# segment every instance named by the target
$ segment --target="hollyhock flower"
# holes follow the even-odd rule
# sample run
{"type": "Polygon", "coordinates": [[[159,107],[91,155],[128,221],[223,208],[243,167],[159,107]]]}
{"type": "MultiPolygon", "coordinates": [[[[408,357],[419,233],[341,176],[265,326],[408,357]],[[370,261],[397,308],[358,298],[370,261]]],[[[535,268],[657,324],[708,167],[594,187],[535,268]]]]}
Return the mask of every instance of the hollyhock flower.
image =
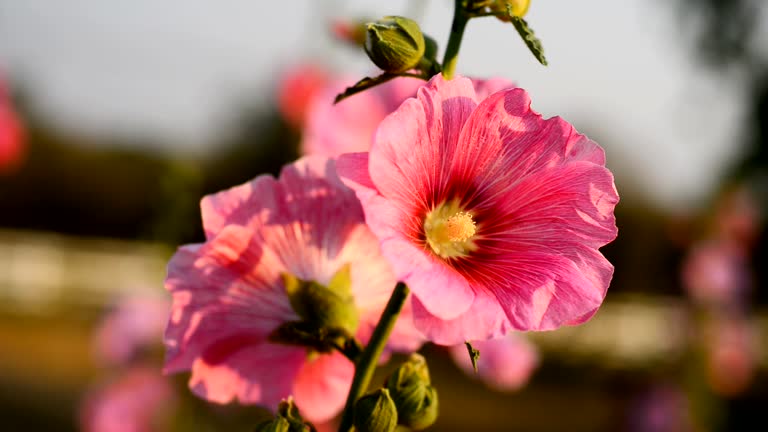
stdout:
{"type": "Polygon", "coordinates": [[[82,432],[149,432],[167,430],[162,426],[162,414],[169,412],[169,406],[174,400],[171,384],[153,368],[141,366],[131,369],[110,383],[89,393],[83,403],[80,413],[80,423],[82,432]]]}
{"type": "MultiPolygon", "coordinates": [[[[214,402],[224,403],[234,400],[276,407],[281,399],[292,394],[303,416],[311,421],[326,421],[342,409],[354,372],[353,364],[340,353],[312,351],[303,346],[279,344],[269,337],[281,326],[301,319],[286,291],[285,274],[326,286],[347,264],[351,274],[351,292],[360,317],[356,337],[364,343],[368,340],[396,283],[392,270],[380,253],[378,241],[365,224],[361,207],[353,192],[341,183],[335,173],[334,161],[319,157],[307,157],[283,168],[279,179],[263,175],[247,183],[204,198],[201,203],[206,243],[182,246],[170,261],[166,286],[173,295],[172,313],[166,333],[167,358],[165,372],[191,370],[190,388],[198,395],[214,402]]],[[[407,351],[418,349],[424,339],[414,328],[407,303],[389,341],[389,348],[407,351]]]]}
{"type": "MultiPolygon", "coordinates": [[[[305,154],[316,154],[329,157],[334,157],[344,153],[367,151],[371,146],[376,129],[384,118],[395,110],[408,98],[415,96],[418,88],[424,85],[425,81],[416,78],[400,77],[343,100],[336,104],[330,103],[341,90],[354,83],[354,80],[338,80],[327,86],[313,97],[307,112],[307,122],[302,136],[301,151],[305,154]]],[[[483,98],[496,91],[514,86],[509,81],[501,79],[474,80],[475,90],[479,97],[483,98]]]]}
{"type": "Polygon", "coordinates": [[[118,302],[116,307],[102,322],[96,332],[96,353],[100,359],[112,364],[123,364],[128,362],[144,349],[150,348],[161,343],[164,328],[168,318],[169,303],[165,299],[143,296],[122,299],[118,302]]]}
{"type": "Polygon", "coordinates": [[[366,221],[381,241],[383,253],[392,264],[399,279],[407,283],[414,294],[414,318],[417,326],[434,342],[447,345],[498,337],[510,330],[546,330],[587,321],[602,303],[614,269],[597,249],[614,239],[617,233],[613,211],[618,199],[611,174],[605,167],[604,152],[596,143],[577,133],[571,125],[557,117],[546,120],[530,109],[528,94],[520,88],[501,91],[479,101],[470,79],[459,77],[447,82],[439,74],[418,91],[417,98],[407,100],[379,126],[370,153],[350,153],[340,156],[337,167],[344,182],[356,190],[365,211],[366,221]]]}
{"type": "Polygon", "coordinates": [[[477,361],[477,372],[476,374],[464,343],[450,347],[451,356],[460,368],[471,377],[478,377],[489,387],[502,391],[516,391],[526,385],[532,374],[539,364],[539,358],[537,349],[531,342],[520,334],[511,333],[502,338],[480,341],[472,341],[472,346],[480,351],[480,356],[477,361]]]}
{"type": "Polygon", "coordinates": [[[321,67],[313,64],[302,64],[293,67],[287,70],[284,75],[278,86],[277,99],[277,106],[284,119],[292,126],[296,128],[300,128],[304,125],[309,104],[313,97],[329,81],[329,73],[321,67]]]}
{"type": "Polygon", "coordinates": [[[11,106],[5,86],[0,76],[0,174],[12,172],[20,163],[25,150],[24,145],[24,132],[22,124],[19,118],[11,106]]]}

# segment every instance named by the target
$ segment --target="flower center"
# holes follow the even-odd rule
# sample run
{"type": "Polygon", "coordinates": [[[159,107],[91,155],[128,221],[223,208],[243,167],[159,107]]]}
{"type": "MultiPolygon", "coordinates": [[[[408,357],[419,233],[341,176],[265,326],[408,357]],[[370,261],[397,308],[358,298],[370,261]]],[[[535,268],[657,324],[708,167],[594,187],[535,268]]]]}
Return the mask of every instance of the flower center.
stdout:
{"type": "Polygon", "coordinates": [[[439,205],[426,215],[423,226],[427,242],[434,253],[444,258],[452,258],[465,256],[476,247],[473,240],[477,231],[477,227],[471,213],[464,211],[457,202],[453,201],[439,205]]]}

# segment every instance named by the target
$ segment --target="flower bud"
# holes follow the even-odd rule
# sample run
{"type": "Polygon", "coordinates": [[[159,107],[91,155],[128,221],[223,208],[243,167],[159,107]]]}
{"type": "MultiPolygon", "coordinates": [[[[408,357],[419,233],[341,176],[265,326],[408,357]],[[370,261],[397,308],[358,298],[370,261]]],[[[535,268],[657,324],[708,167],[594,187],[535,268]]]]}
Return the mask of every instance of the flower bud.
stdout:
{"type": "Polygon", "coordinates": [[[363,396],[355,403],[354,412],[353,423],[357,432],[391,432],[396,429],[398,422],[398,415],[396,407],[387,389],[382,388],[363,396]]]}
{"type": "Polygon", "coordinates": [[[496,17],[505,22],[511,21],[508,16],[509,11],[514,16],[523,18],[527,12],[530,5],[530,0],[494,0],[491,5],[490,8],[492,12],[500,13],[501,15],[496,17]]]}
{"type": "Polygon", "coordinates": [[[345,331],[349,335],[354,335],[358,326],[358,312],[351,293],[350,266],[345,264],[333,277],[326,287],[314,281],[305,281],[287,273],[282,275],[288,297],[293,309],[305,323],[321,328],[345,331]]]}
{"type": "Polygon", "coordinates": [[[432,425],[436,420],[438,413],[438,405],[437,392],[431,385],[428,368],[424,357],[418,354],[412,354],[408,361],[399,366],[397,370],[387,379],[386,386],[390,392],[398,412],[399,423],[415,430],[422,430],[432,425]]]}
{"type": "Polygon", "coordinates": [[[417,23],[410,19],[397,16],[387,16],[380,20],[367,24],[367,32],[365,42],[365,50],[373,63],[386,72],[393,73],[401,73],[416,67],[423,56],[425,51],[425,39],[417,23]]]}
{"type": "Polygon", "coordinates": [[[293,398],[289,396],[288,398],[280,402],[278,406],[277,415],[274,419],[263,422],[256,426],[255,432],[314,432],[315,428],[310,424],[305,422],[300,415],[298,409],[293,402],[293,398]]]}

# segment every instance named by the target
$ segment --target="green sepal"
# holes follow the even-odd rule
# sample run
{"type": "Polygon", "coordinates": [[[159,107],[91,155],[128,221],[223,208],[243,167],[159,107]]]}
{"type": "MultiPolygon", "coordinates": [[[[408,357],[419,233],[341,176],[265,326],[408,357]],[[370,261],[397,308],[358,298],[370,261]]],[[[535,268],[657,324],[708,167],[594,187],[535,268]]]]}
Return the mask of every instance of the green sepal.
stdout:
{"type": "Polygon", "coordinates": [[[468,351],[469,356],[475,373],[477,373],[478,369],[477,362],[480,356],[480,351],[472,346],[470,342],[466,340],[465,345],[468,351]]]}
{"type": "Polygon", "coordinates": [[[350,267],[346,264],[333,276],[327,287],[315,281],[305,281],[287,273],[281,274],[292,309],[303,321],[321,328],[330,329],[341,329],[352,335],[356,332],[359,322],[358,312],[351,291],[350,267]]]}
{"type": "Polygon", "coordinates": [[[548,63],[544,55],[544,51],[542,43],[535,35],[533,31],[529,26],[527,22],[522,18],[514,15],[510,6],[508,4],[507,9],[511,22],[526,45],[534,56],[542,65],[547,66],[548,63]]]}

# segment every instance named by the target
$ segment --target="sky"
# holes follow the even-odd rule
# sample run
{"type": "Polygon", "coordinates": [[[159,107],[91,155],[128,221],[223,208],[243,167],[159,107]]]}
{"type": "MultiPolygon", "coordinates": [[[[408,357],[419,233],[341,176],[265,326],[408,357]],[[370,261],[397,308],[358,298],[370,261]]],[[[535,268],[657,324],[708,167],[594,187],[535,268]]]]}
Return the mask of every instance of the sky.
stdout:
{"type": "MultiPolygon", "coordinates": [[[[327,29],[329,17],[376,17],[395,13],[417,17],[424,31],[445,46],[453,4],[450,0],[376,2],[295,0],[287,3],[246,0],[70,0],[63,2],[48,0],[0,0],[0,68],[22,84],[35,104],[59,126],[95,134],[124,134],[161,140],[168,152],[199,154],[209,150],[202,146],[226,127],[238,106],[272,103],[275,83],[284,68],[313,58],[346,73],[368,74],[371,70],[365,58],[331,42],[327,29]]],[[[683,209],[704,199],[741,143],[742,88],[712,73],[696,62],[673,7],[661,0],[533,1],[527,20],[543,42],[550,65],[545,68],[536,63],[511,26],[490,18],[474,20],[468,26],[457,69],[462,74],[481,77],[504,76],[530,91],[534,108],[546,117],[560,115],[603,145],[619,180],[636,183],[658,205],[683,209]]]]}

